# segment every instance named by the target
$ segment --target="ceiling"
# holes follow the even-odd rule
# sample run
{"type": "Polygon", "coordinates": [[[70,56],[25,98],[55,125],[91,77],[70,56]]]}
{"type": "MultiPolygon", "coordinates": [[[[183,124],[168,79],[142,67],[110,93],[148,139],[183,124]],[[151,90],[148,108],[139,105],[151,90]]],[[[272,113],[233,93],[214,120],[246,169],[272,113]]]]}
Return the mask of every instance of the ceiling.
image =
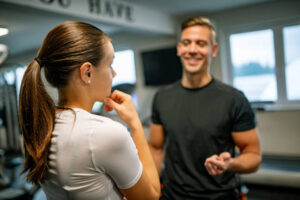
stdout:
{"type": "MultiPolygon", "coordinates": [[[[51,12],[47,12],[36,9],[21,6],[2,2],[0,1],[0,27],[3,26],[9,28],[10,33],[8,35],[0,37],[0,43],[7,45],[9,50],[9,58],[13,55],[17,55],[21,54],[25,51],[39,47],[48,31],[57,24],[67,20],[80,20],[79,18],[51,12]]],[[[126,1],[136,5],[151,9],[175,17],[179,17],[186,16],[197,13],[206,14],[217,12],[224,10],[252,5],[272,0],[121,0],[126,1]]],[[[102,30],[110,34],[123,30],[121,27],[99,24],[102,30]]]]}
{"type": "MultiPolygon", "coordinates": [[[[0,36],[0,43],[7,45],[9,50],[9,55],[15,55],[39,47],[47,33],[55,26],[60,23],[64,21],[71,20],[81,20],[75,17],[56,13],[51,12],[47,12],[40,10],[35,9],[16,5],[12,5],[5,3],[0,3],[0,26],[4,27],[9,29],[9,34],[4,36],[0,36]]],[[[105,25],[101,24],[101,29],[105,32],[112,33],[120,29],[114,26],[105,25]]]]}
{"type": "Polygon", "coordinates": [[[199,13],[209,13],[216,12],[229,9],[241,7],[248,6],[269,1],[272,0],[124,0],[135,4],[166,13],[170,15],[178,17],[190,14],[199,13]]]}

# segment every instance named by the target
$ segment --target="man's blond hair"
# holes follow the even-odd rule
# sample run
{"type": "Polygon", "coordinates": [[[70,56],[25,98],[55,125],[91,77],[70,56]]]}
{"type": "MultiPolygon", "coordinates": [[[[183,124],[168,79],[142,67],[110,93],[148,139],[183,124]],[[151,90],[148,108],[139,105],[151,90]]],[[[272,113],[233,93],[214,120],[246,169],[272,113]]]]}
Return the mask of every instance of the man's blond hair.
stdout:
{"type": "Polygon", "coordinates": [[[181,25],[181,32],[185,29],[192,26],[204,26],[208,27],[211,33],[211,38],[212,44],[215,44],[216,42],[216,32],[214,26],[208,18],[202,17],[192,17],[183,21],[181,25]]]}

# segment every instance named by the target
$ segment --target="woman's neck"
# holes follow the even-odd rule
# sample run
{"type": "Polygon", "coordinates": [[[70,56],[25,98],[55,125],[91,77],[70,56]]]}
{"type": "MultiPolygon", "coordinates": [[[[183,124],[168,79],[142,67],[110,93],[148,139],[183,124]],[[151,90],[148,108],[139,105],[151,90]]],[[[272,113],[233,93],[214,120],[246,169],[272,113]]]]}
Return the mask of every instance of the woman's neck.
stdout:
{"type": "Polygon", "coordinates": [[[79,95],[79,93],[67,91],[61,91],[63,90],[59,91],[59,96],[58,107],[65,108],[80,108],[90,112],[92,111],[93,104],[94,103],[90,101],[86,95],[79,95]]]}

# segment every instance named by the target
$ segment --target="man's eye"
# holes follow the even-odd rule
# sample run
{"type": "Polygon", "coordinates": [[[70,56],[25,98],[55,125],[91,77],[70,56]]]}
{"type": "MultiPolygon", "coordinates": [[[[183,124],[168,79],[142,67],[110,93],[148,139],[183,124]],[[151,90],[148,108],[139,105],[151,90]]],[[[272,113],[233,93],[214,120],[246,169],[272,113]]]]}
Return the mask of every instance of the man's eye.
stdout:
{"type": "Polygon", "coordinates": [[[197,42],[198,46],[199,46],[203,47],[207,45],[208,43],[205,41],[199,41],[197,42]]]}
{"type": "Polygon", "coordinates": [[[190,42],[185,40],[185,41],[180,42],[185,46],[187,46],[191,43],[190,42]]]}

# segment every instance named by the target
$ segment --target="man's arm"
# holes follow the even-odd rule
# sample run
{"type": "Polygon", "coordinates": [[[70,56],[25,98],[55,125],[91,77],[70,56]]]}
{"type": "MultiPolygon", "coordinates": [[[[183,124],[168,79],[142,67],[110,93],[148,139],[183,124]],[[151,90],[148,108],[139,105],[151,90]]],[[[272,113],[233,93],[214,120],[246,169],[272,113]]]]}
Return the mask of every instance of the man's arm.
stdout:
{"type": "Polygon", "coordinates": [[[164,156],[164,146],[165,138],[163,128],[163,126],[159,124],[154,124],[152,123],[150,127],[149,146],[155,163],[158,171],[160,173],[163,160],[164,156]]]}
{"type": "Polygon", "coordinates": [[[247,131],[241,132],[233,132],[232,135],[234,141],[240,150],[240,154],[238,157],[234,158],[231,159],[229,165],[228,170],[229,170],[242,173],[248,173],[257,171],[262,160],[260,146],[258,134],[256,129],[252,129],[247,131]]]}
{"type": "Polygon", "coordinates": [[[210,175],[217,175],[222,173],[227,170],[242,173],[249,173],[257,171],[262,160],[261,155],[259,139],[258,134],[256,129],[251,129],[251,130],[240,132],[232,132],[232,137],[235,143],[240,150],[240,155],[232,159],[228,152],[224,152],[219,155],[214,155],[206,159],[205,165],[210,175]]]}

